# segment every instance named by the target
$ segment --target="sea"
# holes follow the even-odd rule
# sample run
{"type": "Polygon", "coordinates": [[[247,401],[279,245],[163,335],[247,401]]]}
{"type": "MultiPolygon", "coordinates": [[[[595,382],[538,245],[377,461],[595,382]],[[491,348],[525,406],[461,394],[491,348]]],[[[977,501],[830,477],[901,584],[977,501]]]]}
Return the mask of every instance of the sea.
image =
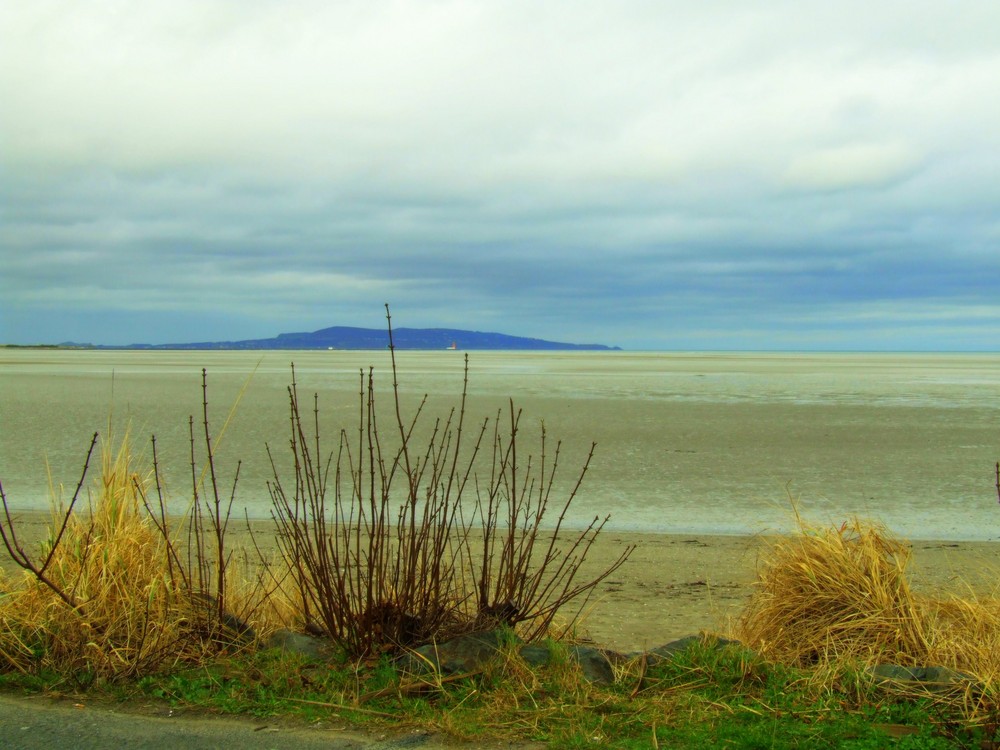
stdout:
{"type": "MultiPolygon", "coordinates": [[[[233,501],[234,517],[269,518],[276,479],[289,493],[294,486],[290,449],[289,386],[294,381],[306,433],[334,485],[336,462],[367,460],[364,437],[373,428],[386,461],[399,444],[396,397],[415,460],[424,461],[434,431],[457,441],[457,419],[463,415],[459,468],[472,461],[466,503],[488,484],[495,430],[504,440],[516,418],[520,489],[536,500],[548,493],[547,523],[554,523],[569,499],[564,523],[577,529],[605,517],[611,530],[680,534],[765,534],[791,530],[800,518],[815,525],[840,524],[857,516],[883,525],[906,539],[1000,540],[1000,508],[995,465],[1000,456],[1000,354],[843,353],[396,351],[394,365],[389,351],[157,351],[0,348],[0,482],[10,511],[42,510],[68,501],[79,481],[92,435],[114,447],[128,439],[139,475],[152,471],[154,437],[160,492],[172,512],[188,508],[196,485],[201,498],[214,498],[206,467],[205,416],[209,425],[219,498],[233,501]],[[364,414],[370,391],[375,396],[374,426],[364,414]],[[485,430],[477,459],[469,459],[477,436],[485,430]]],[[[95,455],[79,492],[81,506],[96,492],[100,461],[95,455]]]]}

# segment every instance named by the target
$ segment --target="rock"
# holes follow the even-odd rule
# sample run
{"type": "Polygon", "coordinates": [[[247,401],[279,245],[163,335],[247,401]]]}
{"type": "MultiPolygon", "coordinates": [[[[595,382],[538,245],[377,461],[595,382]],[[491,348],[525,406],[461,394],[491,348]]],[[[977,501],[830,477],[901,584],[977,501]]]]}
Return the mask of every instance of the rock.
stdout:
{"type": "Polygon", "coordinates": [[[570,656],[578,663],[585,678],[592,683],[610,685],[615,683],[615,677],[611,659],[613,658],[625,659],[622,655],[589,646],[571,646],[569,650],[570,656]]]}
{"type": "MultiPolygon", "coordinates": [[[[425,645],[403,655],[396,664],[403,673],[420,674],[436,671],[443,675],[474,673],[482,670],[507,644],[521,642],[505,630],[494,630],[461,636],[443,643],[425,645]]],[[[586,679],[599,684],[614,684],[613,664],[627,658],[615,652],[588,646],[575,645],[568,647],[567,652],[569,658],[578,664],[586,679]]],[[[540,644],[523,644],[517,652],[532,667],[543,667],[551,663],[551,651],[547,646],[540,644]]]]}
{"type": "Polygon", "coordinates": [[[235,643],[250,643],[256,640],[257,636],[256,632],[250,625],[240,618],[228,612],[223,612],[221,619],[221,623],[229,636],[231,641],[235,643]]]}
{"type": "Polygon", "coordinates": [[[517,637],[504,630],[494,630],[460,636],[442,643],[422,646],[403,655],[397,662],[401,671],[416,674],[425,673],[434,670],[444,675],[476,672],[482,670],[488,662],[496,656],[502,648],[513,640],[518,643],[517,637]]]}
{"type": "Polygon", "coordinates": [[[219,616],[218,609],[218,599],[214,596],[201,592],[192,593],[192,599],[206,607],[205,614],[208,619],[209,624],[216,623],[222,627],[214,628],[213,636],[218,642],[233,645],[247,645],[257,640],[257,633],[246,621],[224,609],[219,616]]]}
{"type": "MultiPolygon", "coordinates": [[[[552,651],[547,645],[536,643],[524,644],[508,630],[500,629],[460,636],[442,643],[425,645],[406,653],[397,660],[397,666],[402,673],[423,674],[435,671],[443,675],[448,675],[480,672],[509,644],[521,644],[517,653],[530,666],[536,668],[548,666],[552,659],[552,651]]],[[[627,661],[627,656],[610,650],[578,644],[566,646],[567,657],[579,665],[585,679],[598,684],[611,684],[615,682],[614,665],[627,661]]]]}
{"type": "Polygon", "coordinates": [[[874,666],[867,671],[879,683],[895,683],[912,687],[921,687],[931,692],[939,692],[965,687],[975,681],[972,676],[946,667],[936,666],[905,666],[888,664],[874,666]]]}
{"type": "Polygon", "coordinates": [[[279,649],[287,653],[292,653],[304,656],[308,659],[324,659],[329,654],[329,641],[314,636],[300,633],[285,629],[279,629],[264,642],[264,648],[271,649],[279,649]]]}
{"type": "Polygon", "coordinates": [[[536,668],[546,666],[551,662],[551,651],[546,645],[532,643],[526,644],[519,649],[519,656],[530,666],[536,668]]]}
{"type": "MultiPolygon", "coordinates": [[[[578,664],[585,678],[594,683],[601,684],[613,684],[615,680],[613,665],[628,660],[625,656],[616,652],[589,646],[579,645],[568,646],[567,654],[570,659],[578,664]]],[[[540,644],[526,644],[519,649],[519,654],[529,666],[536,668],[547,666],[551,663],[552,654],[549,648],[540,644]]]]}
{"type": "MultiPolygon", "coordinates": [[[[739,641],[713,635],[691,635],[669,642],[646,653],[647,660],[650,665],[655,665],[664,660],[670,660],[693,645],[698,644],[710,649],[716,650],[731,646],[743,646],[739,641]]],[[[632,656],[641,656],[641,654],[636,654],[632,656]]]]}

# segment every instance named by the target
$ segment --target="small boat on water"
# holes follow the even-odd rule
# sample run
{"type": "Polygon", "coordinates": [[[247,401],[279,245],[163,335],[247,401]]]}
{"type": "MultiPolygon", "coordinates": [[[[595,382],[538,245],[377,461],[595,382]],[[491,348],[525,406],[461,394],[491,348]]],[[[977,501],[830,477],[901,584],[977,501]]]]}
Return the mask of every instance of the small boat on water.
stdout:
{"type": "Polygon", "coordinates": [[[449,347],[446,348],[449,350],[457,350],[457,342],[453,341],[449,347]]]}

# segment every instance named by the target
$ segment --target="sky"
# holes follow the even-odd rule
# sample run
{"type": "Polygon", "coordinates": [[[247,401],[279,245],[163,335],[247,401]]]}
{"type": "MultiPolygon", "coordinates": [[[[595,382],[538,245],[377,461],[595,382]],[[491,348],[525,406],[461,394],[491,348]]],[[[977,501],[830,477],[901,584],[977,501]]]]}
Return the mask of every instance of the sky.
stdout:
{"type": "Polygon", "coordinates": [[[0,342],[124,344],[235,340],[342,325],[382,328],[388,302],[395,326],[460,328],[640,350],[1000,350],[1000,4],[995,0],[733,1],[590,2],[583,0],[445,2],[201,0],[90,1],[0,0],[0,342]]]}

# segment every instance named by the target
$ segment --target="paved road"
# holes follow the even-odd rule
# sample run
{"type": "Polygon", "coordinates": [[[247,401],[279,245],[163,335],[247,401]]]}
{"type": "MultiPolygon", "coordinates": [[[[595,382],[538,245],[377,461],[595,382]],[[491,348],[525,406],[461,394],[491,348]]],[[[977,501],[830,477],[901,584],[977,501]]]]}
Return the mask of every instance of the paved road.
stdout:
{"type": "MultiPolygon", "coordinates": [[[[444,738],[421,731],[391,736],[370,735],[324,723],[308,725],[292,720],[220,717],[200,712],[171,709],[156,705],[131,704],[125,707],[101,704],[76,703],[42,697],[19,697],[0,695],[0,748],[7,750],[114,750],[118,748],[133,750],[216,750],[222,748],[237,748],[241,750],[394,750],[456,750],[478,746],[450,743],[444,738]]],[[[494,745],[490,746],[534,750],[543,746],[537,743],[515,745],[494,745]]]]}

